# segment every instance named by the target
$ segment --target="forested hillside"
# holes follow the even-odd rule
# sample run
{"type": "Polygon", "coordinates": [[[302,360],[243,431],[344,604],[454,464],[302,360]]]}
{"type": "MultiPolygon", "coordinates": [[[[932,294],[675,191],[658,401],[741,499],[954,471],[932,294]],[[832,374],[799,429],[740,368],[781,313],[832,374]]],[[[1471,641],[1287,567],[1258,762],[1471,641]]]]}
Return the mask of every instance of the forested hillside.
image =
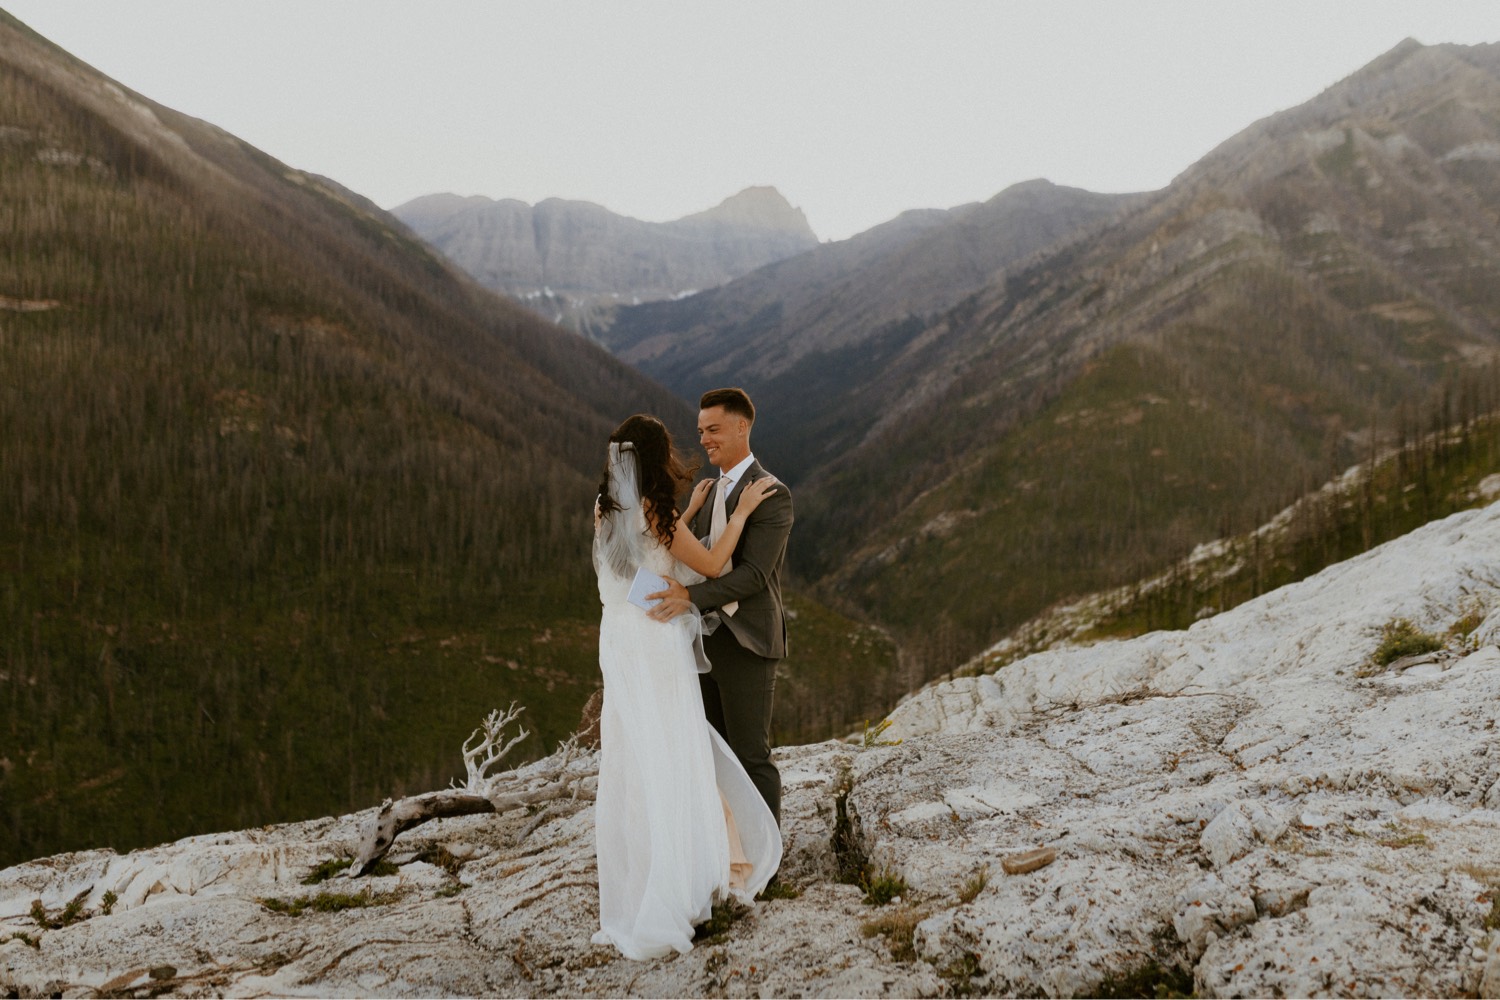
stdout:
{"type": "Polygon", "coordinates": [[[283,165],[210,126],[170,112],[99,77],[6,18],[0,21],[0,194],[6,237],[0,244],[0,590],[5,622],[0,709],[0,862],[68,846],[138,844],[195,829],[246,825],[356,805],[412,784],[443,784],[455,744],[495,702],[524,701],[542,741],[568,731],[592,686],[587,524],[600,444],[619,415],[646,408],[685,424],[685,407],[641,377],[477,288],[351,193],[283,165]]]}
{"type": "Polygon", "coordinates": [[[949,635],[960,647],[987,642],[1054,602],[1148,576],[1211,538],[1248,530],[1356,461],[1393,444],[1400,409],[1424,412],[1445,387],[1500,357],[1500,162],[1488,150],[1500,149],[1500,46],[1424,46],[1408,42],[1306,104],[1257,123],[1184,172],[1172,185],[1098,234],[1016,268],[927,329],[885,379],[908,387],[859,450],[831,459],[803,511],[813,539],[834,538],[858,512],[875,525],[858,554],[802,549],[825,588],[911,635],[949,635]],[[972,582],[952,597],[954,579],[972,582]]]}
{"type": "MultiPolygon", "coordinates": [[[[658,412],[693,445],[691,408],[601,350],[480,288],[367,201],[329,181],[293,170],[214,127],[173,112],[113,84],[0,13],[0,573],[0,863],[86,845],[130,847],[171,837],[358,808],[393,793],[440,786],[461,769],[457,747],[488,710],[517,700],[534,735],[519,752],[544,753],[574,726],[597,682],[597,600],[589,558],[590,511],[608,431],[631,411],[658,412]]],[[[802,648],[841,647],[850,624],[814,609],[802,648]]],[[[785,724],[828,732],[826,712],[800,711],[785,724]]],[[[874,660],[895,669],[888,643],[874,660]]]]}
{"type": "Polygon", "coordinates": [[[1466,374],[1445,389],[1426,411],[1402,408],[1395,414],[1396,447],[1372,455],[1299,498],[1264,524],[1205,543],[1160,573],[1050,608],[960,668],[959,673],[991,672],[1028,653],[1058,645],[1137,636],[1152,631],[1182,629],[1365,552],[1451,514],[1500,501],[1500,363],[1466,374]]]}

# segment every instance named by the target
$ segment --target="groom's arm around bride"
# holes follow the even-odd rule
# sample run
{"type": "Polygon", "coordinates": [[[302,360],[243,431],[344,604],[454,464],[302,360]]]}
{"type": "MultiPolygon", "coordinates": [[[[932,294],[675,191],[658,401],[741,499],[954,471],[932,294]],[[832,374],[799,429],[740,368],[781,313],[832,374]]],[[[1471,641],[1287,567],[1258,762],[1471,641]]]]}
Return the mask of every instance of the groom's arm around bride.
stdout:
{"type": "MultiPolygon", "coordinates": [[[[705,715],[726,740],[778,820],[780,813],[780,777],[770,758],[772,713],[777,664],[787,653],[785,611],[781,587],[781,575],[794,518],[793,500],[785,483],[780,483],[750,514],[732,556],[732,567],[720,576],[685,588],[674,580],[657,596],[666,598],[649,613],[653,619],[666,620],[686,610],[689,601],[703,612],[719,611],[720,625],[703,643],[712,669],[701,677],[705,715]]],[[[769,476],[750,452],[749,439],[756,411],[748,396],[741,389],[720,389],[705,393],[700,402],[699,437],[709,462],[718,468],[721,476],[688,526],[696,536],[711,535],[714,522],[734,512],[741,494],[750,483],[769,476]],[[726,480],[732,481],[721,500],[726,480]]]]}

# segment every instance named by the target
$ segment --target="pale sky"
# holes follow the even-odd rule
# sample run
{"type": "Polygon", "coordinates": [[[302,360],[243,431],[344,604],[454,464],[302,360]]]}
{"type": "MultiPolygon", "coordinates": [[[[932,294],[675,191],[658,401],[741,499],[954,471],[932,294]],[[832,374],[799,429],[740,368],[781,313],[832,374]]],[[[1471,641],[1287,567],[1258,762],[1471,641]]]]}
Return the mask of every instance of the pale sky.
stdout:
{"type": "Polygon", "coordinates": [[[387,208],[435,191],[537,202],[549,196],[588,200],[637,218],[659,222],[703,210],[749,185],[775,185],[825,239],[843,239],[913,208],[947,207],[989,198],[1011,184],[1036,177],[1101,192],[1156,190],[1221,142],[1259,118],[1304,102],[1410,36],[1426,44],[1500,42],[1500,4],[1493,0],[934,0],[648,0],[636,3],[557,0],[2,0],[0,6],[85,62],[159,103],[210,121],[295,167],[329,176],[387,208]]]}

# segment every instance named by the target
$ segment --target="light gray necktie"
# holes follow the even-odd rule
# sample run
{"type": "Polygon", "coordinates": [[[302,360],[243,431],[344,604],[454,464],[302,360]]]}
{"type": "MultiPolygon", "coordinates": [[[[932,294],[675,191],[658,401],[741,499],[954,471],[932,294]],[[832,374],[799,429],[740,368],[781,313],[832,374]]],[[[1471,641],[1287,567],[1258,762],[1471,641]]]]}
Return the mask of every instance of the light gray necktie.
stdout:
{"type": "MultiPolygon", "coordinates": [[[[710,549],[720,540],[727,525],[726,494],[734,484],[726,474],[720,478],[716,486],[711,515],[711,521],[709,537],[710,549]]],[[[733,601],[721,606],[719,610],[725,615],[733,617],[738,607],[738,601],[733,601]]],[[[723,572],[727,573],[731,569],[733,564],[731,560],[726,563],[723,572]]]]}

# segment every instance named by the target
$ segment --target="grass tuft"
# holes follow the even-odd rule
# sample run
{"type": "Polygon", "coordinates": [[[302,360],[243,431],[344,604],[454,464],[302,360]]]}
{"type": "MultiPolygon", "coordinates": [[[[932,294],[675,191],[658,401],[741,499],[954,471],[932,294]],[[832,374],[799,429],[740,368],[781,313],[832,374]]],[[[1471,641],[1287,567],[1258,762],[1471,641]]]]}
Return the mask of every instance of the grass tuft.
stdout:
{"type": "Polygon", "coordinates": [[[973,981],[976,978],[984,973],[977,954],[967,951],[946,966],[937,970],[939,976],[947,981],[950,995],[956,997],[970,997],[980,994],[981,986],[973,981]]]}
{"type": "Polygon", "coordinates": [[[910,962],[917,958],[914,941],[914,932],[917,925],[929,915],[925,912],[911,909],[904,909],[889,913],[862,925],[862,935],[867,938],[879,935],[884,936],[890,945],[893,959],[900,962],[910,962]]]}
{"type": "Polygon", "coordinates": [[[971,903],[981,893],[988,883],[988,867],[981,867],[961,886],[958,895],[961,904],[971,903]]]}
{"type": "Polygon", "coordinates": [[[1429,842],[1425,834],[1418,832],[1402,832],[1398,830],[1389,836],[1379,839],[1377,843],[1385,847],[1398,849],[1413,846],[1426,846],[1429,842]]]}
{"type": "Polygon", "coordinates": [[[709,919],[696,927],[694,938],[694,943],[718,944],[726,940],[731,927],[751,911],[748,907],[731,898],[714,905],[709,919]]]}
{"type": "Polygon", "coordinates": [[[320,863],[300,882],[304,885],[317,885],[348,869],[353,864],[353,859],[346,857],[338,859],[330,859],[320,863]]]}
{"type": "Polygon", "coordinates": [[[801,889],[793,883],[783,879],[775,878],[756,897],[757,901],[764,901],[776,899],[795,899],[801,896],[801,889]]]}
{"type": "Polygon", "coordinates": [[[1106,976],[1089,995],[1101,998],[1156,998],[1160,1000],[1172,1000],[1194,996],[1194,985],[1192,972],[1175,966],[1164,967],[1156,959],[1150,959],[1143,965],[1133,970],[1106,976]]]}
{"type": "MultiPolygon", "coordinates": [[[[306,885],[316,885],[331,879],[352,866],[354,859],[346,857],[337,859],[330,859],[318,864],[300,884],[306,885]]],[[[395,875],[399,873],[399,867],[390,861],[383,859],[375,865],[369,874],[376,877],[395,875]]]]}
{"type": "Polygon", "coordinates": [[[435,844],[424,848],[413,860],[424,862],[440,868],[456,877],[464,862],[455,856],[442,845],[435,844]]]}
{"type": "Polygon", "coordinates": [[[1484,622],[1489,610],[1483,600],[1476,596],[1470,596],[1461,607],[1461,614],[1448,629],[1447,633],[1449,637],[1462,643],[1467,642],[1472,633],[1484,622]]]}
{"type": "Polygon", "coordinates": [[[325,913],[389,904],[399,898],[400,893],[375,894],[366,890],[355,894],[321,892],[311,897],[303,896],[288,900],[267,897],[260,900],[261,904],[271,911],[291,916],[299,916],[308,910],[325,913]]]}

